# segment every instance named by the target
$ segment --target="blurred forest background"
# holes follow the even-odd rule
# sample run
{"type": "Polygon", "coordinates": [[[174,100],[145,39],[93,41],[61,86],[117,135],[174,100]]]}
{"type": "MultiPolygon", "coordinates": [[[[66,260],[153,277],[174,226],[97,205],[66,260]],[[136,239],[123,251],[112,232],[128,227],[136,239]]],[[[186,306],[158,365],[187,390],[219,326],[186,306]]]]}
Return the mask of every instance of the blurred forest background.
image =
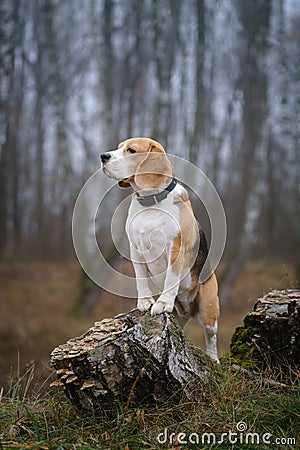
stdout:
{"type": "MultiPolygon", "coordinates": [[[[271,288],[295,287],[300,276],[300,2],[296,0],[45,0],[0,0],[0,369],[0,383],[4,381],[19,351],[21,360],[46,361],[50,350],[62,340],[84,330],[95,319],[130,309],[134,304],[97,290],[87,282],[76,260],[72,244],[71,227],[72,212],[76,198],[85,181],[100,166],[99,154],[131,136],[148,136],[160,141],[168,153],[183,157],[200,167],[215,185],[224,205],[228,226],[228,240],[219,273],[223,311],[219,340],[221,351],[227,351],[232,331],[244,313],[252,307],[251,298],[271,288]]],[[[109,236],[111,225],[104,217],[99,227],[102,236],[109,236]]],[[[121,267],[111,247],[107,244],[106,253],[121,267]]],[[[114,196],[121,198],[122,193],[116,190],[114,196]]]]}

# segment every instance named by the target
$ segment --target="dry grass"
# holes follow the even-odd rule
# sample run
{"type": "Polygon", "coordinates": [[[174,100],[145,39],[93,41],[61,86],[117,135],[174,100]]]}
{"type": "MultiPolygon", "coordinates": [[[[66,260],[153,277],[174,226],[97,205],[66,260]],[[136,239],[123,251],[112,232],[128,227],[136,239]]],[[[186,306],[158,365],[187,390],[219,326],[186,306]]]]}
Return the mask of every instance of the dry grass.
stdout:
{"type": "Polygon", "coordinates": [[[300,402],[298,394],[292,390],[288,392],[273,391],[262,387],[259,382],[248,381],[239,375],[229,373],[228,366],[216,368],[218,383],[212,383],[203,401],[176,405],[166,405],[158,409],[143,407],[124,409],[118,404],[112,412],[100,411],[94,416],[81,413],[71,406],[60,392],[29,398],[26,394],[30,380],[30,371],[12,385],[9,392],[0,399],[0,449],[74,449],[87,450],[102,449],[113,450],[170,449],[174,450],[212,448],[227,449],[231,448],[240,449],[294,449],[298,448],[300,402]],[[238,434],[239,442],[232,447],[227,433],[223,443],[219,442],[223,433],[236,432],[240,421],[246,424],[247,431],[238,434]],[[247,432],[256,433],[260,440],[258,444],[245,443],[247,432]],[[204,433],[213,433],[216,438],[215,445],[209,444],[204,433]],[[265,445],[262,440],[266,433],[271,444],[265,445]],[[199,445],[192,445],[190,441],[192,436],[192,442],[199,438],[199,445]],[[275,445],[275,439],[279,439],[285,445],[275,445]],[[186,444],[180,445],[180,440],[186,440],[186,444]],[[187,434],[183,438],[179,433],[187,434]]]}

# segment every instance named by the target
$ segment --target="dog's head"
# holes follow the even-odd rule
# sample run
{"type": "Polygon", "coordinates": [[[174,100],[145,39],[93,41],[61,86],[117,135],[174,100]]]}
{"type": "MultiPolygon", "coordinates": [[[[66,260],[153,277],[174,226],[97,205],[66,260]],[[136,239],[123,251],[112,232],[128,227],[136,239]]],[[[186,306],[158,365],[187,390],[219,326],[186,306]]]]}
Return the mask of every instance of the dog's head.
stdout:
{"type": "Polygon", "coordinates": [[[131,138],[119,144],[118,149],[101,154],[101,158],[104,173],[109,177],[118,181],[120,187],[133,187],[137,189],[148,189],[157,188],[166,183],[168,184],[173,175],[173,170],[168,158],[161,144],[149,138],[131,138]]]}

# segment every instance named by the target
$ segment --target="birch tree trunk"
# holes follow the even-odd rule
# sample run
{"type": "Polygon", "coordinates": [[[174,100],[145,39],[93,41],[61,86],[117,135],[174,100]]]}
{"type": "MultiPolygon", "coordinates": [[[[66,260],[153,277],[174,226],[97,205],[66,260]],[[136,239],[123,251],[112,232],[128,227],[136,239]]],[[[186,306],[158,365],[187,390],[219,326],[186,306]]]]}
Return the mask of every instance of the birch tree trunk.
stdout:
{"type": "Polygon", "coordinates": [[[120,401],[126,404],[160,404],[170,400],[176,402],[189,399],[201,399],[207,389],[207,385],[210,379],[210,370],[214,363],[204,353],[187,342],[177,321],[173,315],[162,314],[158,316],[152,317],[149,312],[143,313],[137,310],[98,322],[82,336],[71,340],[53,350],[51,357],[51,366],[55,368],[58,380],[51,385],[63,387],[66,394],[73,404],[80,409],[94,411],[100,407],[109,409],[120,401]]]}

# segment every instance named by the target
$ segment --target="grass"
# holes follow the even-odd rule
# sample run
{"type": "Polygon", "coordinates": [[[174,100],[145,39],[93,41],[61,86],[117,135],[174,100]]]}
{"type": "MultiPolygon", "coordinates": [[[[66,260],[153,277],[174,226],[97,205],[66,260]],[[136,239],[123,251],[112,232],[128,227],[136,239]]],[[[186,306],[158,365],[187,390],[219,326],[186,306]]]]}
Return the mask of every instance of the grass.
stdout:
{"type": "MultiPolygon", "coordinates": [[[[41,395],[35,394],[28,396],[29,386],[31,382],[33,368],[29,369],[26,374],[11,385],[7,393],[0,395],[0,449],[74,449],[78,450],[107,449],[115,450],[168,449],[248,449],[296,449],[300,442],[293,444],[275,444],[275,439],[297,438],[299,434],[300,402],[299,392],[291,389],[288,393],[277,390],[271,390],[261,386],[259,382],[246,379],[239,374],[232,374],[228,369],[228,361],[215,369],[221,382],[212,383],[204,401],[162,406],[158,408],[137,407],[129,409],[118,404],[113,411],[101,411],[93,416],[77,411],[68,401],[62,392],[51,392],[41,395]],[[223,433],[236,432],[238,422],[246,423],[247,430],[237,435],[239,441],[233,445],[226,438],[223,443],[208,444],[206,435],[204,444],[201,443],[203,433],[215,433],[217,442],[223,433]],[[268,445],[261,442],[257,445],[245,442],[247,432],[258,434],[261,440],[264,434],[273,445],[268,445]],[[190,439],[194,442],[198,435],[199,444],[191,444],[190,439]],[[180,444],[180,440],[186,441],[186,444],[180,444]],[[185,437],[178,433],[186,433],[185,437]]],[[[232,435],[231,440],[237,438],[232,435]]]]}

